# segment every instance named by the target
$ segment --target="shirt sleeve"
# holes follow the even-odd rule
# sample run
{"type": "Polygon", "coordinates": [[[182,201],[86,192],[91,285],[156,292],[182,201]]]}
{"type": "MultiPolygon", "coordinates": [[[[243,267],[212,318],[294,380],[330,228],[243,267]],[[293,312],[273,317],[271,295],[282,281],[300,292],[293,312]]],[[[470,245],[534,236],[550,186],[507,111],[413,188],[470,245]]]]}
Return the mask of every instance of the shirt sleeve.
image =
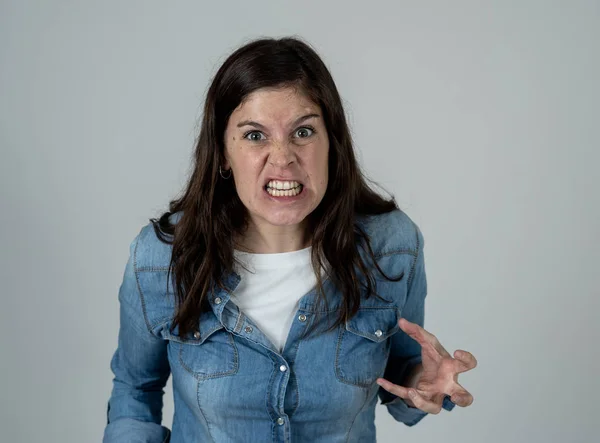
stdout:
{"type": "Polygon", "coordinates": [[[114,375],[112,390],[107,409],[107,424],[104,431],[103,443],[164,443],[169,441],[171,430],[161,425],[164,389],[170,373],[170,369],[167,356],[167,342],[152,334],[145,321],[138,284],[134,267],[138,235],[130,245],[130,254],[119,291],[120,323],[117,348],[111,360],[110,366],[114,375]]]}
{"type": "MultiPolygon", "coordinates": [[[[424,306],[427,293],[427,284],[424,257],[424,240],[422,232],[415,223],[417,239],[417,254],[413,262],[413,266],[407,276],[407,296],[400,316],[424,328],[424,306]]],[[[388,380],[395,384],[401,385],[415,365],[421,363],[421,345],[401,330],[400,330],[390,337],[391,343],[390,354],[383,378],[388,380]]],[[[379,387],[378,394],[382,405],[386,406],[389,412],[397,421],[402,422],[408,426],[413,426],[423,419],[427,413],[417,408],[410,407],[403,399],[387,391],[383,387],[379,387]]],[[[449,411],[453,409],[454,404],[447,395],[443,403],[443,408],[449,411]]]]}

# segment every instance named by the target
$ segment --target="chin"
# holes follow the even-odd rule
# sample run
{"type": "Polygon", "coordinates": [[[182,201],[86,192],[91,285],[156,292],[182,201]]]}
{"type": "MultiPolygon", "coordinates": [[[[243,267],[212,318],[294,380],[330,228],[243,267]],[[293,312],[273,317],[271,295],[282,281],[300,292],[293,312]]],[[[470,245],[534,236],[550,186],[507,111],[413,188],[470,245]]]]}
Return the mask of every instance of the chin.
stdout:
{"type": "Polygon", "coordinates": [[[302,223],[306,218],[308,214],[300,213],[294,211],[294,213],[285,213],[285,211],[281,211],[281,213],[275,214],[273,213],[261,214],[261,217],[267,222],[272,225],[277,226],[285,226],[296,225],[302,223]]]}

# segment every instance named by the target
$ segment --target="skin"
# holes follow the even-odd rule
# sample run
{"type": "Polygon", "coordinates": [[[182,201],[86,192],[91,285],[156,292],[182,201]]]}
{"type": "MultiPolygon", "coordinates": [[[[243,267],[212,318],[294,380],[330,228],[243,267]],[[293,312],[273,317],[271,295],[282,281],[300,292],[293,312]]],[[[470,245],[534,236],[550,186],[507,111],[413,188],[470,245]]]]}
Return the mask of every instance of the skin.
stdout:
{"type": "MultiPolygon", "coordinates": [[[[225,142],[225,161],[221,168],[226,171],[231,169],[237,193],[249,213],[249,226],[243,237],[234,239],[238,249],[256,253],[276,253],[300,250],[310,245],[310,237],[306,230],[306,217],[319,205],[327,188],[329,142],[321,108],[300,91],[294,88],[264,88],[253,92],[236,108],[230,117],[224,136],[225,142]],[[271,177],[283,177],[295,179],[304,185],[305,198],[296,202],[277,201],[270,199],[263,189],[266,179],[271,177]],[[297,119],[310,114],[318,115],[301,121],[297,119]],[[249,121],[255,122],[261,126],[251,125],[249,121]]],[[[473,398],[458,382],[458,374],[473,369],[476,365],[475,357],[467,351],[456,351],[453,358],[432,334],[419,326],[404,319],[400,319],[399,327],[422,346],[422,361],[400,386],[381,378],[377,381],[383,388],[405,400],[409,405],[430,413],[436,414],[440,412],[445,395],[450,395],[453,402],[462,407],[472,404],[473,398]]]]}
{"type": "Polygon", "coordinates": [[[320,203],[327,189],[329,140],[320,107],[294,87],[279,88],[262,88],[250,94],[232,113],[225,131],[225,161],[222,167],[225,171],[231,168],[238,196],[249,212],[249,227],[243,238],[236,239],[239,249],[260,253],[274,253],[298,250],[309,246],[310,239],[306,232],[306,218],[320,203]],[[264,191],[265,180],[270,177],[293,177],[304,185],[305,198],[296,202],[273,201],[264,191]],[[311,114],[319,115],[296,123],[299,118],[311,114]],[[259,127],[248,124],[238,126],[246,121],[252,121],[264,126],[259,127]]]}
{"type": "Polygon", "coordinates": [[[402,398],[411,406],[433,414],[438,414],[441,410],[444,397],[449,394],[451,400],[459,406],[464,407],[471,405],[474,397],[463,387],[458,382],[458,374],[468,371],[476,367],[477,362],[474,356],[469,352],[462,350],[455,351],[453,357],[448,353],[435,336],[416,324],[401,318],[398,323],[401,329],[422,346],[422,361],[408,377],[403,386],[394,384],[383,378],[378,378],[377,383],[389,392],[402,398]]]}

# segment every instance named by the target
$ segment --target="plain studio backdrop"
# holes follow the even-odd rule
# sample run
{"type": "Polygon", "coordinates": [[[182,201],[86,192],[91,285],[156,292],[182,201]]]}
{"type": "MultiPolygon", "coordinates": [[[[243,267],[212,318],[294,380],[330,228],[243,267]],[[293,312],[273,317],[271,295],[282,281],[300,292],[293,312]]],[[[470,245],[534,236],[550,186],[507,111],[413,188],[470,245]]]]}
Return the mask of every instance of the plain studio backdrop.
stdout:
{"type": "MultiPolygon", "coordinates": [[[[230,52],[254,37],[296,35],[313,45],[330,69],[344,101],[361,164],[368,175],[396,196],[399,205],[418,223],[424,233],[429,292],[425,325],[451,352],[460,347],[475,353],[480,366],[459,378],[476,398],[471,407],[429,416],[412,429],[394,421],[381,404],[376,408],[377,442],[595,442],[600,380],[598,307],[600,120],[600,1],[584,1],[282,1],[85,1],[0,1],[0,271],[2,303],[0,323],[2,398],[0,409],[2,442],[100,442],[113,378],[108,365],[118,340],[118,293],[132,238],[180,192],[188,175],[204,97],[212,75],[230,52]]],[[[171,382],[165,393],[164,424],[171,427],[173,411],[171,382]]]]}

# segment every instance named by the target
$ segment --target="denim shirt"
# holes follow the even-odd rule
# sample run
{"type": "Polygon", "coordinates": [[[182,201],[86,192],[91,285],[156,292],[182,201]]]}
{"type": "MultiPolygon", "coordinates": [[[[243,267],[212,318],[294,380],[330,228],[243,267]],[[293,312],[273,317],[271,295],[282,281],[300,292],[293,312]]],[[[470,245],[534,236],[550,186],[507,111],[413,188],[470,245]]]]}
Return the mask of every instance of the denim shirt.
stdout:
{"type": "MultiPolygon", "coordinates": [[[[326,329],[338,314],[342,301],[340,293],[327,278],[323,283],[328,305],[317,303],[315,287],[301,298],[284,348],[280,353],[253,321],[236,307],[226,290],[216,289],[209,301],[211,310],[200,315],[197,329],[182,338],[176,328],[170,333],[175,307],[172,281],[167,287],[167,274],[172,248],[158,239],[150,222],[144,227],[130,244],[130,254],[119,291],[120,323],[117,348],[110,363],[114,376],[103,442],[175,443],[192,442],[375,442],[375,407],[379,399],[394,419],[409,426],[416,425],[427,413],[412,407],[375,383],[380,376],[400,385],[413,366],[421,361],[419,344],[399,329],[398,320],[402,317],[422,325],[427,288],[423,250],[423,236],[417,225],[400,209],[386,214],[357,217],[357,222],[369,236],[378,264],[388,276],[405,275],[397,282],[387,281],[373,268],[377,292],[384,300],[362,294],[360,309],[356,315],[333,331],[303,336],[303,331],[314,321],[326,329]],[[161,425],[164,388],[169,376],[173,377],[174,413],[171,430],[161,425]]],[[[232,292],[240,282],[240,276],[234,272],[226,276],[225,285],[232,292]]],[[[455,406],[446,396],[443,409],[450,410],[455,406]]]]}

